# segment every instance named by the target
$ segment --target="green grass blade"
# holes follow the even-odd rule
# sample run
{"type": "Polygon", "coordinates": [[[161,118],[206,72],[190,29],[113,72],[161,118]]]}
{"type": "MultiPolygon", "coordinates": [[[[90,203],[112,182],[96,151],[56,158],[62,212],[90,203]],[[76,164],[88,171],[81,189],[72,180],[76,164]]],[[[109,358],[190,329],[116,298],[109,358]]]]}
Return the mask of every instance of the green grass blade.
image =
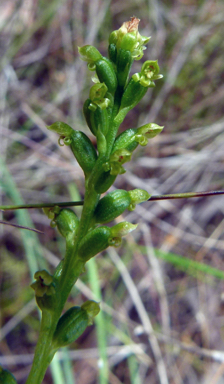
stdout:
{"type": "Polygon", "coordinates": [[[65,379],[65,383],[68,384],[75,384],[75,379],[73,371],[72,364],[69,354],[69,352],[67,348],[63,348],[62,352],[63,352],[62,366],[64,374],[65,379]]]}
{"type": "MultiPolygon", "coordinates": [[[[21,230],[21,236],[29,269],[32,282],[34,274],[38,269],[46,268],[47,264],[42,256],[42,251],[40,243],[38,237],[36,233],[29,231],[21,230]]],[[[6,166],[3,160],[0,157],[0,168],[2,175],[2,180],[1,184],[6,193],[12,200],[16,204],[22,205],[24,203],[15,183],[6,166]]],[[[30,227],[33,227],[33,224],[29,214],[25,209],[21,211],[16,211],[15,214],[17,218],[19,225],[23,225],[25,224],[30,227]]],[[[62,372],[60,364],[56,359],[50,365],[53,377],[54,377],[54,384],[60,384],[64,381],[57,381],[58,377],[62,376],[62,372]]]]}
{"type": "MultiPolygon", "coordinates": [[[[105,316],[102,310],[101,310],[94,320],[96,326],[97,334],[97,338],[99,350],[100,359],[99,370],[99,384],[108,384],[109,380],[109,368],[107,356],[107,328],[105,320],[105,316]]],[[[102,299],[100,285],[100,279],[98,274],[97,263],[95,258],[91,258],[86,265],[91,288],[97,301],[101,301],[102,299]]]]}
{"type": "Polygon", "coordinates": [[[222,280],[224,279],[224,271],[222,271],[218,269],[205,264],[187,258],[173,253],[167,253],[163,251],[156,249],[154,249],[156,256],[171,264],[177,268],[185,272],[190,275],[192,275],[195,277],[201,277],[197,274],[209,275],[222,280]]]}
{"type": "MultiPolygon", "coordinates": [[[[30,231],[26,231],[22,230],[21,232],[21,236],[30,272],[31,278],[32,279],[35,272],[40,268],[46,268],[46,263],[42,256],[42,252],[38,237],[36,233],[30,231]]],[[[0,157],[0,166],[2,175],[2,179],[1,184],[6,193],[12,200],[16,204],[23,204],[23,201],[15,183],[8,170],[2,159],[0,157]]],[[[27,211],[16,211],[15,214],[18,220],[18,224],[22,226],[25,225],[32,228],[33,226],[30,216],[27,211]]]]}

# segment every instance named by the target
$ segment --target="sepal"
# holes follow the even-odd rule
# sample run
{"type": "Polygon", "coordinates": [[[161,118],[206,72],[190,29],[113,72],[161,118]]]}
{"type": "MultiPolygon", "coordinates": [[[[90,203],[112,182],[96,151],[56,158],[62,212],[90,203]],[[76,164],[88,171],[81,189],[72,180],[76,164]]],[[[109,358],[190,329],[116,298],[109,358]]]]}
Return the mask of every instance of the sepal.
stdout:
{"type": "Polygon", "coordinates": [[[123,237],[125,236],[137,228],[138,224],[132,224],[128,222],[124,221],[124,222],[119,223],[112,227],[111,229],[111,233],[113,237],[123,237]]]}
{"type": "Polygon", "coordinates": [[[78,47],[78,50],[82,60],[85,61],[87,61],[89,63],[94,63],[102,58],[102,56],[98,50],[93,46],[90,45],[86,45],[82,47],[78,47]]]}
{"type": "Polygon", "coordinates": [[[87,300],[83,305],[82,303],[81,308],[87,312],[88,318],[88,325],[92,325],[93,324],[93,320],[97,315],[100,311],[100,307],[98,303],[92,300],[87,300]]]}
{"type": "Polygon", "coordinates": [[[154,138],[156,136],[162,131],[164,127],[162,126],[160,126],[154,123],[149,123],[137,128],[135,138],[135,142],[136,140],[139,144],[143,146],[147,144],[148,143],[148,139],[154,138]]]}
{"type": "Polygon", "coordinates": [[[52,131],[53,131],[63,137],[67,137],[71,135],[73,131],[74,131],[72,127],[71,127],[67,124],[63,122],[56,122],[46,128],[52,131]]]}
{"type": "Polygon", "coordinates": [[[128,192],[131,200],[131,203],[128,209],[132,211],[133,210],[135,209],[136,204],[138,204],[148,200],[151,196],[148,192],[142,189],[135,189],[128,192]]]}
{"type": "Polygon", "coordinates": [[[74,237],[77,231],[79,224],[79,220],[76,214],[71,209],[67,208],[63,208],[56,214],[55,215],[53,220],[54,222],[57,226],[58,230],[62,236],[66,238],[70,237],[74,237]]]}

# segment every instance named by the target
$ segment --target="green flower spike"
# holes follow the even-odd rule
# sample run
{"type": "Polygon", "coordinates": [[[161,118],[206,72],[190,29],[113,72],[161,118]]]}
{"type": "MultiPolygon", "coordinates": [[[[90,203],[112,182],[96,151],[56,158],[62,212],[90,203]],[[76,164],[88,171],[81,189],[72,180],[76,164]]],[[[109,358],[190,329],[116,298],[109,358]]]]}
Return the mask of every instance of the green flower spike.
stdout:
{"type": "Polygon", "coordinates": [[[42,297],[46,294],[48,296],[50,296],[54,294],[55,293],[55,289],[53,285],[53,276],[49,274],[46,270],[40,270],[42,271],[37,271],[34,275],[36,282],[35,282],[31,284],[31,288],[34,289],[36,297],[42,297]]]}

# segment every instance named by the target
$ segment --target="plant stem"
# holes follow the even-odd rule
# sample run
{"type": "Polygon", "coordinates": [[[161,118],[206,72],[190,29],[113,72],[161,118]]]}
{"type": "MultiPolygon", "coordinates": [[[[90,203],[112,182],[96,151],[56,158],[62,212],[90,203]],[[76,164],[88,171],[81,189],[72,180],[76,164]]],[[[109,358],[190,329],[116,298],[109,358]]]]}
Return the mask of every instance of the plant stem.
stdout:
{"type": "MultiPolygon", "coordinates": [[[[43,309],[42,314],[41,327],[38,342],[35,350],[35,354],[32,367],[26,384],[40,384],[44,377],[46,370],[52,359],[56,351],[52,347],[52,339],[59,319],[65,303],[71,290],[84,268],[85,263],[77,257],[77,251],[80,240],[85,236],[91,226],[92,216],[96,205],[101,195],[97,193],[94,188],[94,181],[87,183],[86,181],[86,190],[82,213],[76,239],[73,241],[67,241],[66,246],[66,252],[62,269],[61,275],[58,281],[58,285],[57,289],[58,295],[57,297],[58,301],[56,308],[52,309],[52,313],[43,309]]],[[[96,168],[93,172],[94,177],[98,175],[102,172],[102,168],[103,160],[98,159],[96,168]]]]}
{"type": "Polygon", "coordinates": [[[54,319],[48,312],[44,312],[42,316],[39,336],[35,351],[34,359],[26,384],[40,384],[44,377],[46,371],[55,353],[51,353],[52,339],[53,334],[55,330],[57,323],[57,319],[54,315],[54,319]]]}

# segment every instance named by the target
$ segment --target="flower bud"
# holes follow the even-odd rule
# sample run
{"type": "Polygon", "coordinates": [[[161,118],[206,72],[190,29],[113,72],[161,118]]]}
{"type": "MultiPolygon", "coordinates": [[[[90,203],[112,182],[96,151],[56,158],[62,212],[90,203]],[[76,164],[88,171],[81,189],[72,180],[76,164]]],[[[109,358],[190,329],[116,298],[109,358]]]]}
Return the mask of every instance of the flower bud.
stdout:
{"type": "Polygon", "coordinates": [[[99,201],[94,212],[94,219],[95,223],[100,223],[102,224],[107,223],[113,220],[119,216],[128,208],[132,201],[128,191],[123,190],[119,190],[119,189],[108,194],[101,199],[99,201]]]}
{"type": "Polygon", "coordinates": [[[53,348],[57,349],[68,345],[73,342],[84,332],[88,325],[89,319],[88,315],[86,310],[80,307],[76,306],[71,308],[63,314],[59,320],[55,331],[53,337],[53,348]]]}
{"type": "Polygon", "coordinates": [[[116,175],[111,175],[110,171],[110,167],[109,166],[109,170],[106,171],[101,173],[95,184],[95,191],[100,194],[105,193],[113,184],[116,178],[116,175]]]}
{"type": "Polygon", "coordinates": [[[131,128],[126,130],[119,135],[118,135],[116,139],[113,147],[112,152],[113,153],[118,150],[123,148],[129,151],[129,152],[133,152],[136,147],[138,146],[138,142],[136,142],[135,137],[137,130],[133,128],[131,128]]]}
{"type": "Polygon", "coordinates": [[[61,209],[59,213],[55,215],[54,221],[56,224],[59,231],[62,236],[66,238],[69,236],[75,236],[76,233],[78,228],[79,222],[79,220],[76,214],[72,210],[68,208],[63,208],[65,209],[61,209]]]}
{"type": "Polygon", "coordinates": [[[105,83],[109,91],[113,96],[115,92],[117,87],[117,79],[115,71],[112,62],[108,59],[104,57],[101,57],[103,58],[95,62],[95,67],[96,73],[101,83],[105,83]]]}
{"type": "Polygon", "coordinates": [[[150,37],[141,36],[138,30],[139,21],[141,21],[135,17],[132,17],[130,21],[123,23],[121,27],[117,30],[113,31],[110,35],[109,40],[109,44],[113,44],[116,45],[117,50],[122,49],[131,52],[132,58],[136,60],[140,60],[143,55],[143,51],[147,48],[143,45],[148,43],[150,37]]]}
{"type": "Polygon", "coordinates": [[[117,79],[115,71],[112,62],[108,59],[102,56],[98,50],[95,47],[87,45],[78,49],[81,56],[81,59],[88,62],[88,66],[89,70],[94,71],[96,71],[96,73],[100,82],[101,83],[105,83],[107,87],[109,92],[113,95],[117,87],[117,79]]]}
{"type": "Polygon", "coordinates": [[[133,80],[133,76],[129,81],[122,96],[120,108],[118,113],[114,120],[115,124],[121,124],[123,121],[126,115],[130,110],[136,106],[146,93],[147,91],[147,87],[142,86],[139,82],[138,80],[133,80]]]}
{"type": "Polygon", "coordinates": [[[103,226],[94,229],[86,234],[79,244],[78,253],[79,258],[83,260],[82,261],[86,262],[92,257],[104,250],[111,244],[109,244],[109,240],[111,237],[111,230],[109,227],[103,226]]]}
{"type": "Polygon", "coordinates": [[[116,63],[117,53],[117,49],[116,44],[112,43],[110,45],[109,43],[108,52],[109,58],[115,65],[116,63]]]}
{"type": "Polygon", "coordinates": [[[91,141],[83,132],[79,131],[73,131],[72,135],[70,137],[70,146],[73,153],[76,158],[77,161],[83,170],[86,176],[87,175],[92,171],[92,170],[94,166],[97,159],[97,154],[95,149],[91,141]]]}
{"type": "Polygon", "coordinates": [[[122,88],[124,88],[125,87],[127,83],[130,70],[134,59],[133,60],[132,55],[130,51],[129,50],[121,49],[121,47],[118,51],[117,58],[117,73],[118,85],[122,88]]]}

